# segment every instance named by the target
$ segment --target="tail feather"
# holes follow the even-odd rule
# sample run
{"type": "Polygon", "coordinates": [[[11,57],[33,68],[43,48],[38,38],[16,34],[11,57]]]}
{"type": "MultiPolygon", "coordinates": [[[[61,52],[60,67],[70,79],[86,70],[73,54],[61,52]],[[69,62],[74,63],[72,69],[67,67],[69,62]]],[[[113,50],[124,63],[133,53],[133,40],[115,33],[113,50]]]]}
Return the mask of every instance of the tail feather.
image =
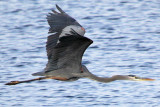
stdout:
{"type": "Polygon", "coordinates": [[[37,72],[35,73],[31,74],[34,76],[44,76],[44,72],[37,72]]]}

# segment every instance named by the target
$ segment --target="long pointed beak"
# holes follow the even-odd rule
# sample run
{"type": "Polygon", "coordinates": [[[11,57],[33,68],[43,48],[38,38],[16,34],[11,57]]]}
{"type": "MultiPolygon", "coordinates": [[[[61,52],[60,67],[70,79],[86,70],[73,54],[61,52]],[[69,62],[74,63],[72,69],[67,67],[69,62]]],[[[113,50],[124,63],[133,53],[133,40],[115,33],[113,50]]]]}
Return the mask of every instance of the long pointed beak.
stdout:
{"type": "Polygon", "coordinates": [[[135,80],[139,81],[154,81],[156,79],[146,78],[140,78],[135,80]]]}
{"type": "Polygon", "coordinates": [[[156,79],[146,78],[142,78],[141,81],[154,81],[156,79]]]}

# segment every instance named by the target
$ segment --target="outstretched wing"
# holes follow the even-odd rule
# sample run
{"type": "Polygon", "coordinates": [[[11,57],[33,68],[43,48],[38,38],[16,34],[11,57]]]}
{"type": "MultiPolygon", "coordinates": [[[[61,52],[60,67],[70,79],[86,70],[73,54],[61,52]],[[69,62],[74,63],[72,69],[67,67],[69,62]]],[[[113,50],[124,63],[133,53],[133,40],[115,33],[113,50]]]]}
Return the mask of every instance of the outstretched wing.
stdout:
{"type": "MultiPolygon", "coordinates": [[[[53,9],[51,14],[50,12],[47,16],[47,19],[48,23],[50,26],[49,33],[54,33],[49,36],[48,37],[47,43],[46,46],[48,59],[50,59],[50,58],[52,55],[53,48],[55,47],[58,41],[60,34],[64,33],[63,32],[63,29],[68,26],[72,25],[81,26],[75,19],[71,17],[67,14],[57,5],[56,4],[56,8],[60,11],[58,12],[54,10],[53,9]]],[[[69,30],[68,33],[70,32],[69,30]]]]}
{"type": "Polygon", "coordinates": [[[46,67],[45,70],[47,72],[67,67],[75,67],[80,70],[82,57],[84,53],[84,52],[86,49],[93,41],[88,38],[81,35],[71,28],[66,30],[68,30],[67,32],[65,29],[65,34],[63,30],[63,29],[70,25],[79,26],[81,27],[81,25],[74,19],[65,13],[61,8],[56,5],[57,9],[61,12],[59,13],[54,10],[51,10],[55,13],[49,13],[51,14],[47,16],[48,24],[49,22],[50,28],[49,33],[56,33],[51,35],[48,38],[46,46],[48,58],[48,62],[46,67]]]}

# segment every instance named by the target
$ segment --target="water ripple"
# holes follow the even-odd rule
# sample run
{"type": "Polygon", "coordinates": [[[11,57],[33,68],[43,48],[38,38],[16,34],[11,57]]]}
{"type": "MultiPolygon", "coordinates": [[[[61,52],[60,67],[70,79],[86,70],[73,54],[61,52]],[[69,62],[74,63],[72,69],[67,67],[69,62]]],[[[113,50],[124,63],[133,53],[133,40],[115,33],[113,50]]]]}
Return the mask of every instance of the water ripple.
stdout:
{"type": "Polygon", "coordinates": [[[155,0],[134,0],[130,1],[122,0],[88,0],[84,1],[66,0],[61,1],[55,0],[56,1],[40,0],[30,0],[26,1],[22,0],[0,0],[0,17],[1,23],[0,30],[1,28],[0,37],[0,73],[1,71],[0,80],[0,106],[5,107],[9,107],[13,106],[20,107],[24,106],[29,107],[35,107],[35,105],[39,107],[64,107],[68,106],[85,107],[89,106],[112,107],[116,106],[121,107],[130,107],[141,106],[146,107],[150,106],[154,107],[158,107],[160,104],[159,100],[160,96],[159,85],[160,87],[159,77],[160,69],[160,45],[159,47],[160,39],[159,31],[160,25],[159,21],[160,11],[159,6],[160,2],[155,0]],[[46,14],[55,7],[54,4],[60,5],[67,13],[75,18],[86,30],[86,36],[92,39],[94,42],[86,51],[83,58],[83,64],[85,64],[91,72],[99,76],[110,76],[120,74],[128,75],[129,74],[135,74],[139,76],[156,78],[158,81],[150,82],[117,81],[108,84],[96,82],[88,79],[79,79],[78,81],[70,82],[64,82],[53,80],[45,80],[13,86],[5,86],[4,83],[14,80],[35,78],[30,74],[43,70],[47,61],[45,46],[49,27],[46,21],[46,14]]]}

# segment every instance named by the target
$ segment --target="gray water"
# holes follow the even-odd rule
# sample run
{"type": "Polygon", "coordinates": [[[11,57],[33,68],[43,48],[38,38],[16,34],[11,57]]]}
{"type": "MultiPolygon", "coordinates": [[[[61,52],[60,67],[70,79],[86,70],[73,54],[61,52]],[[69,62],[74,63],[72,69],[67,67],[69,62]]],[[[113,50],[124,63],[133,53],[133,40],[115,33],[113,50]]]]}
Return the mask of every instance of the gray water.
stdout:
{"type": "Polygon", "coordinates": [[[76,107],[141,107],[160,107],[160,81],[159,77],[160,71],[160,0],[66,0],[62,1],[58,0],[0,0],[0,107],[9,107],[13,106],[18,107],[76,107]],[[100,83],[87,79],[83,79],[73,82],[64,82],[53,80],[47,80],[37,81],[30,83],[19,84],[14,86],[7,86],[3,83],[14,80],[24,80],[34,78],[30,74],[40,71],[45,67],[47,60],[45,48],[45,44],[49,27],[46,20],[46,15],[51,9],[55,8],[55,4],[57,4],[64,9],[67,13],[75,18],[86,30],[86,36],[93,40],[94,42],[87,50],[83,58],[83,62],[91,72],[99,76],[110,76],[118,74],[124,75],[133,74],[138,76],[154,78],[157,81],[144,82],[122,81],[116,81],[109,83],[100,83]]]}

